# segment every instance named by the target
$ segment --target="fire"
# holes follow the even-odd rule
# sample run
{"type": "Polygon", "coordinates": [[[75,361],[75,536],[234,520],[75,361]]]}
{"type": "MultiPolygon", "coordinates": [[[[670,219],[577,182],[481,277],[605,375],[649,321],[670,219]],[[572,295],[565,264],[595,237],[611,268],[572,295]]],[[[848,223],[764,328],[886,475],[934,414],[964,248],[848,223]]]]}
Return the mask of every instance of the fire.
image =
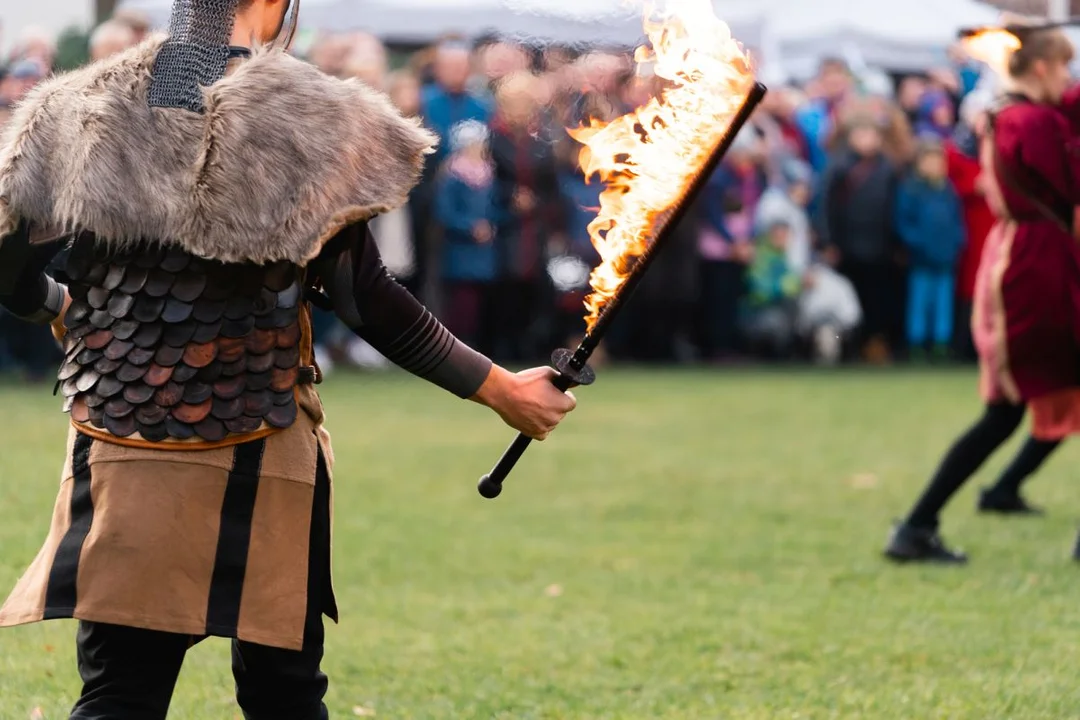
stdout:
{"type": "Polygon", "coordinates": [[[643,26],[653,48],[639,47],[634,58],[639,67],[648,63],[656,75],[668,82],[667,90],[641,107],[606,124],[591,119],[586,126],[568,131],[583,146],[579,160],[587,178],[597,175],[607,186],[600,196],[600,211],[589,227],[590,237],[602,260],[589,277],[593,292],[586,300],[588,330],[593,328],[603,309],[627,279],[636,259],[648,249],[654,219],[680,199],[726,132],[755,85],[749,57],[732,37],[729,28],[714,14],[711,0],[668,0],[660,13],[653,2],[646,3],[643,26]]]}
{"type": "Polygon", "coordinates": [[[1021,47],[1021,40],[1013,33],[1001,28],[988,28],[963,39],[962,43],[965,50],[972,58],[984,62],[996,73],[1001,77],[1007,77],[1008,62],[1012,54],[1021,47]]]}

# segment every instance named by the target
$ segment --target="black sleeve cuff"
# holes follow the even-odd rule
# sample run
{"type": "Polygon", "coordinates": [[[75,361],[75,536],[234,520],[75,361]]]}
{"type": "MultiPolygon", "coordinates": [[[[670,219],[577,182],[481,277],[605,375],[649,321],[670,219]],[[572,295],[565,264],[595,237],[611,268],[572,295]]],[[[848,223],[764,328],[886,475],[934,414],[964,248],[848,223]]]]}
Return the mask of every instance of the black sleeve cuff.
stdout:
{"type": "Polygon", "coordinates": [[[463,399],[474,397],[487,379],[493,365],[491,360],[462,342],[455,339],[450,352],[444,361],[431,372],[427,379],[431,382],[463,399]]]}
{"type": "Polygon", "coordinates": [[[424,311],[420,318],[396,340],[383,346],[375,345],[387,358],[404,369],[466,400],[475,395],[489,374],[493,362],[460,341],[428,311],[424,311]]]}

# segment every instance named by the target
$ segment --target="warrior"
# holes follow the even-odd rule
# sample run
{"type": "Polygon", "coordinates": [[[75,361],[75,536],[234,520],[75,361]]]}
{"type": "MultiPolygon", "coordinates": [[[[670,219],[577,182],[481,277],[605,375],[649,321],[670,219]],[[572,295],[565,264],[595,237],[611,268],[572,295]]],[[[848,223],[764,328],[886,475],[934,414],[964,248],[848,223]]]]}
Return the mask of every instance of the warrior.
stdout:
{"type": "Polygon", "coordinates": [[[168,35],[151,37],[133,49],[43,83],[17,110],[0,148],[0,303],[15,316],[52,327],[65,352],[57,383],[71,422],[58,499],[45,543],[0,611],[0,627],[56,618],[77,618],[77,657],[83,688],[71,718],[165,718],[186,650],[208,636],[231,638],[237,701],[246,718],[325,719],[324,616],[338,620],[330,570],[333,454],[316,385],[322,379],[312,351],[311,306],[326,308],[399,366],[459,397],[486,405],[512,427],[536,439],[545,439],[576,402],[553,386],[554,369],[508,372],[459,341],[385,271],[366,221],[401,205],[417,181],[435,137],[396,111],[387,98],[356,81],[339,81],[286,53],[298,9],[287,0],[176,0],[168,35]]]}
{"type": "Polygon", "coordinates": [[[1075,49],[1060,30],[1047,29],[1025,33],[1023,45],[1010,56],[1008,70],[1012,88],[991,112],[980,146],[980,159],[990,205],[998,220],[986,242],[976,284],[972,330],[980,360],[980,393],[986,404],[982,418],[954,443],[908,517],[894,529],[885,550],[886,556],[897,561],[966,562],[966,554],[947,547],[938,532],[939,514],[950,498],[1017,429],[1028,409],[1032,415],[1032,437],[1014,462],[1013,483],[1000,483],[979,501],[982,509],[1024,511],[1029,508],[1016,493],[1020,481],[1036,469],[1067,436],[1080,432],[1080,247],[1074,209],[1080,202],[1080,87],[1072,86],[1069,68],[1075,49]]]}

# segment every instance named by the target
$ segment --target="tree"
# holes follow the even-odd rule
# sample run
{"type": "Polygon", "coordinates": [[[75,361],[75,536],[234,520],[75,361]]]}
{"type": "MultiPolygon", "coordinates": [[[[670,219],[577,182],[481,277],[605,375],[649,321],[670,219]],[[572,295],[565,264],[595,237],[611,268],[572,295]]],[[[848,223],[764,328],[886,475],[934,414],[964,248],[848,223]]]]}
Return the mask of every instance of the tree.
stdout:
{"type": "Polygon", "coordinates": [[[96,23],[100,23],[110,18],[116,9],[117,0],[94,0],[95,4],[95,11],[96,23]]]}
{"type": "Polygon", "coordinates": [[[54,69],[59,72],[70,70],[80,67],[89,61],[89,36],[85,30],[75,27],[69,27],[60,34],[57,40],[57,51],[54,63],[54,69]]]}

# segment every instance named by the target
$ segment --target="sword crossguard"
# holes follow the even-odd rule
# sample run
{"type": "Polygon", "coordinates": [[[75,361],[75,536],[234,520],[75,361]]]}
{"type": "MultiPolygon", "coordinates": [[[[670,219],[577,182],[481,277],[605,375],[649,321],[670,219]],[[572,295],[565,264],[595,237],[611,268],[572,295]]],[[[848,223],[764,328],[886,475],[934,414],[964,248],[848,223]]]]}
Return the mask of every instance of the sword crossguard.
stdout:
{"type": "MultiPolygon", "coordinates": [[[[501,494],[504,481],[533,440],[527,436],[519,434],[489,474],[483,476],[478,484],[478,493],[486,499],[494,499],[501,494]]],[[[594,370],[586,364],[581,364],[580,369],[575,361],[575,352],[561,347],[553,353],[551,363],[559,374],[552,379],[552,383],[560,390],[565,391],[573,387],[593,385],[596,378],[594,370]]]]}

